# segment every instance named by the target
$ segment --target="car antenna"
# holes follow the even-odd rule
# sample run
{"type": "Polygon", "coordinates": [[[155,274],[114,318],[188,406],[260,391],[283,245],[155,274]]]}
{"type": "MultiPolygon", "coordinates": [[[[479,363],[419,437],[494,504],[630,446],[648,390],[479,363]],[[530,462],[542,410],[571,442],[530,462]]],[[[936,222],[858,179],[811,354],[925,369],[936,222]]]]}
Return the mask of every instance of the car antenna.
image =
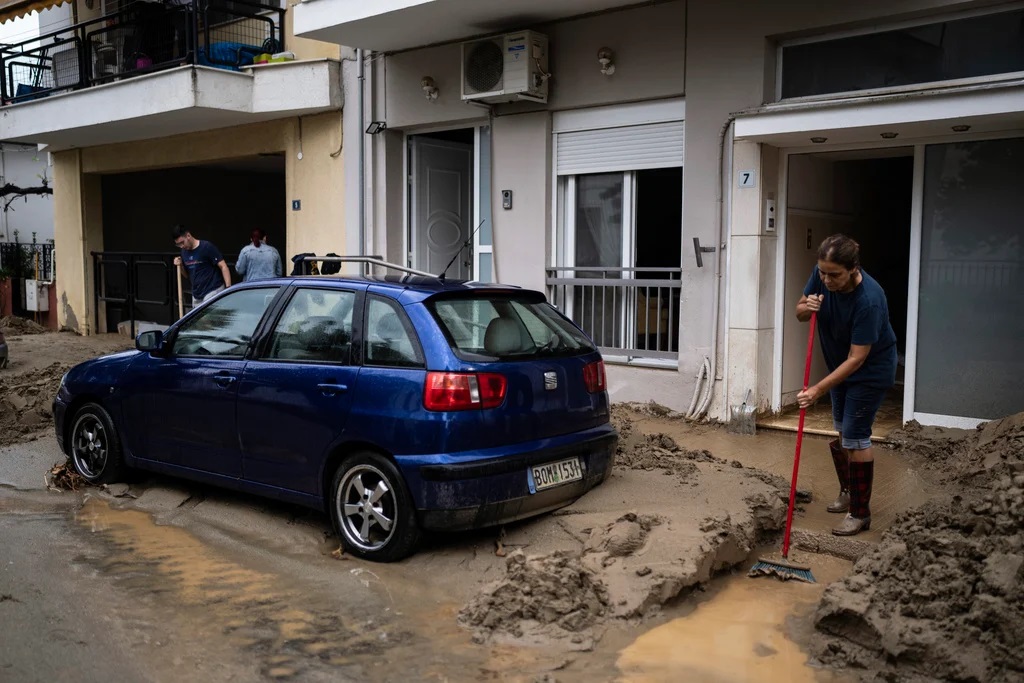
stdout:
{"type": "Polygon", "coordinates": [[[480,220],[480,222],[466,240],[455,255],[451,259],[442,273],[437,277],[441,281],[445,281],[447,272],[456,260],[468,246],[470,246],[475,235],[487,218],[480,220]]]}

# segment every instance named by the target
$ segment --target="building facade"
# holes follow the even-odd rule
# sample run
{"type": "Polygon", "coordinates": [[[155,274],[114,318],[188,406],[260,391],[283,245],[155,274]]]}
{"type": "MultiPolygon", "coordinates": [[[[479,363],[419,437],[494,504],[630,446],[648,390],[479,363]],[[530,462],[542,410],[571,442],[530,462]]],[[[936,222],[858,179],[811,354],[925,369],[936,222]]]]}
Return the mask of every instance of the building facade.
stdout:
{"type": "Polygon", "coordinates": [[[750,392],[761,409],[782,409],[800,389],[807,332],[791,312],[815,264],[816,245],[829,233],[844,231],[862,243],[865,267],[888,292],[901,361],[894,408],[903,419],[963,427],[1024,409],[1020,378],[1022,228],[1019,219],[1024,93],[1020,4],[931,0],[843,3],[682,0],[637,3],[611,0],[390,0],[369,5],[341,0],[308,0],[294,10],[298,35],[359,49],[357,62],[346,66],[346,139],[360,141],[345,167],[349,252],[372,252],[431,272],[451,261],[458,275],[545,289],[552,300],[595,338],[608,359],[610,391],[615,400],[652,400],[688,414],[722,418],[750,392]]]}

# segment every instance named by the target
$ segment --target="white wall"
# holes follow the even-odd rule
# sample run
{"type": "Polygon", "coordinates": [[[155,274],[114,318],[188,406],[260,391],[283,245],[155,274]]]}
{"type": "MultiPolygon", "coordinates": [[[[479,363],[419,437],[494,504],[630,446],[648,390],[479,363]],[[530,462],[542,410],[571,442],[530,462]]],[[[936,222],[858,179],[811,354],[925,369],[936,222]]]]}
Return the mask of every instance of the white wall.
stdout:
{"type": "MultiPolygon", "coordinates": [[[[53,199],[52,195],[31,195],[13,200],[6,212],[0,213],[0,241],[15,241],[14,231],[18,231],[18,242],[31,243],[34,231],[37,242],[42,243],[54,238],[54,218],[53,199]]],[[[48,165],[48,154],[37,151],[36,147],[1,143],[0,148],[0,184],[11,184],[21,187],[36,187],[42,185],[41,174],[48,179],[49,187],[53,187],[53,170],[48,165]]],[[[5,204],[10,197],[0,199],[5,204]]]]}

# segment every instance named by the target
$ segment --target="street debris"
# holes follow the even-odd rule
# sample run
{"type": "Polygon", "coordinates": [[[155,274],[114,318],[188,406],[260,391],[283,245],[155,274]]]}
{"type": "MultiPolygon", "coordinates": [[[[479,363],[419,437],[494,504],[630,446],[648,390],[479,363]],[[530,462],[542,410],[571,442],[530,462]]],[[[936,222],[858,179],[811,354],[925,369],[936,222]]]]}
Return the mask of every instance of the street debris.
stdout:
{"type": "Polygon", "coordinates": [[[68,491],[76,491],[88,485],[87,481],[73,469],[69,460],[63,463],[55,464],[47,473],[44,477],[44,481],[47,489],[51,490],[68,491]]]}

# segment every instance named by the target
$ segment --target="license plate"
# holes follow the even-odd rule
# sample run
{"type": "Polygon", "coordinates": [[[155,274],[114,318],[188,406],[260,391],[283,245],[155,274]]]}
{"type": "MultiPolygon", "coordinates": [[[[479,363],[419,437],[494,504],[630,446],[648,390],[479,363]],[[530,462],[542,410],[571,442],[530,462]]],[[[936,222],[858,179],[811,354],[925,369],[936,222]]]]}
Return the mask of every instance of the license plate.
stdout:
{"type": "Polygon", "coordinates": [[[583,470],[579,457],[574,457],[552,463],[533,466],[528,471],[531,492],[535,492],[583,479],[583,470]]]}

